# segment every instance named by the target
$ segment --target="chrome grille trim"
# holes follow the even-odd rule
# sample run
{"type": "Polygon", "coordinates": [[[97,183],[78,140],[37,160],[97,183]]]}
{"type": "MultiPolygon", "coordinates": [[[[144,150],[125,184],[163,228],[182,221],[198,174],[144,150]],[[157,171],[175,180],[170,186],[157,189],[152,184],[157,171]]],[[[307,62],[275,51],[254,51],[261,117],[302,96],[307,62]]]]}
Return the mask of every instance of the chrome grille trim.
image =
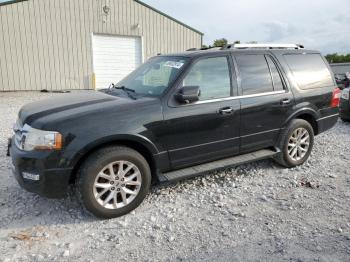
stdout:
{"type": "Polygon", "coordinates": [[[14,138],[15,144],[19,149],[23,150],[24,146],[24,142],[26,137],[26,133],[29,131],[30,127],[30,126],[26,124],[23,126],[20,125],[18,119],[13,128],[14,134],[14,138]]]}

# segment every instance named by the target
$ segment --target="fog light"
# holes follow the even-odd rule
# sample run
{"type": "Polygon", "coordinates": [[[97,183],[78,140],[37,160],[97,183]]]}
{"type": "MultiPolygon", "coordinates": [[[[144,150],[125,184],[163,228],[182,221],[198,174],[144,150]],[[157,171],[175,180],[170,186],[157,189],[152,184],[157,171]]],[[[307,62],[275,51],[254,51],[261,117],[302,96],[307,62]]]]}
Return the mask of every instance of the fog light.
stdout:
{"type": "Polygon", "coordinates": [[[34,181],[38,181],[40,180],[40,176],[39,174],[35,174],[27,172],[22,172],[22,175],[24,179],[32,180],[34,181]]]}

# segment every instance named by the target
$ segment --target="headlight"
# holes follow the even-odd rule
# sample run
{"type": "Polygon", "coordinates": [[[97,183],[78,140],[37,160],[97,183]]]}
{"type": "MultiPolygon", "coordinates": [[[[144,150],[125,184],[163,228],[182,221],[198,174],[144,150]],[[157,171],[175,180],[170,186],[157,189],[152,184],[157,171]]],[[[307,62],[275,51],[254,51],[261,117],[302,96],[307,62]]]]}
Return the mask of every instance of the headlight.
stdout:
{"type": "Polygon", "coordinates": [[[60,133],[52,131],[46,131],[40,130],[33,128],[26,124],[22,129],[16,132],[16,136],[20,136],[19,139],[16,139],[18,147],[25,151],[40,150],[60,150],[62,147],[62,136],[60,133]]]}
{"type": "Polygon", "coordinates": [[[347,88],[343,90],[341,96],[341,98],[345,100],[349,100],[349,97],[350,89],[347,88]]]}

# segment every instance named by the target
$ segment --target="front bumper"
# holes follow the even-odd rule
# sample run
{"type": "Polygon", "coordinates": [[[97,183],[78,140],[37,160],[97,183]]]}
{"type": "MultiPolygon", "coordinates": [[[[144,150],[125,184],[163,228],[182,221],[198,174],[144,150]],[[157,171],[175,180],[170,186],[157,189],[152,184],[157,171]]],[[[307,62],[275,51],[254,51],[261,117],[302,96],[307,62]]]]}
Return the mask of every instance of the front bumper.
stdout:
{"type": "Polygon", "coordinates": [[[45,197],[52,198],[62,198],[66,196],[72,169],[67,169],[59,168],[55,169],[49,168],[51,169],[46,168],[47,164],[48,163],[53,161],[51,152],[45,151],[35,151],[29,152],[23,151],[17,148],[13,141],[9,144],[9,152],[12,159],[12,171],[20,186],[30,192],[32,192],[45,197]]]}
{"type": "Polygon", "coordinates": [[[341,99],[340,102],[340,107],[339,105],[340,113],[340,117],[343,119],[350,120],[350,100],[341,99]]]}

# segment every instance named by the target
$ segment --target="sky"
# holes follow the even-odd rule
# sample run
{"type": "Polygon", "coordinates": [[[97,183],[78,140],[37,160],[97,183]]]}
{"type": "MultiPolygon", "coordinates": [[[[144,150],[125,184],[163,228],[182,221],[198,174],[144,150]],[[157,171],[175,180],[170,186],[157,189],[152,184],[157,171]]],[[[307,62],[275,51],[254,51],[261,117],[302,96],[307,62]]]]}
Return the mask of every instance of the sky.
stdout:
{"type": "Polygon", "coordinates": [[[223,0],[219,1],[209,0],[142,0],[146,3],[204,33],[204,44],[210,44],[216,39],[225,37],[230,43],[240,39],[241,42],[256,41],[260,43],[294,43],[303,44],[306,48],[320,50],[323,54],[334,53],[350,53],[350,0],[294,0],[290,1],[284,0],[223,0]]]}

